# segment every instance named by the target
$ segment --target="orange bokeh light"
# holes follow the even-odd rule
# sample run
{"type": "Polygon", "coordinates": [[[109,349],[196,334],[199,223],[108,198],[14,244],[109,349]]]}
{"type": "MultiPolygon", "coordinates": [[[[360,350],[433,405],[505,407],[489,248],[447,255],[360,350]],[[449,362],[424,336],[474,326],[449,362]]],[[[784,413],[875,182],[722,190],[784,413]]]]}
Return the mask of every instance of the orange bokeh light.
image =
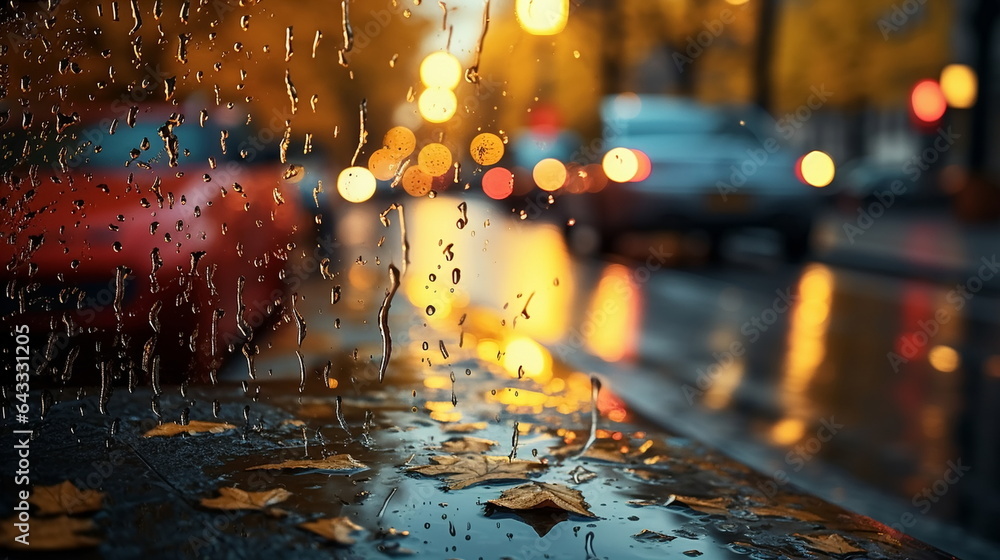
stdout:
{"type": "Polygon", "coordinates": [[[913,89],[911,95],[911,105],[914,116],[923,123],[933,123],[939,120],[945,113],[947,106],[947,102],[940,86],[935,80],[924,80],[917,83],[913,89]]]}

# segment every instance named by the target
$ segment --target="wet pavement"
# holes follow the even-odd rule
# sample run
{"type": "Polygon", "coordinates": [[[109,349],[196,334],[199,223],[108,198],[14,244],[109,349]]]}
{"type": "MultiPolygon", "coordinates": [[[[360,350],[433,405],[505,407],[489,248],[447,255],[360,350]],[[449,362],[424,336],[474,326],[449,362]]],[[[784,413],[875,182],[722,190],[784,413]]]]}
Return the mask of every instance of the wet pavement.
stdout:
{"type": "Polygon", "coordinates": [[[157,422],[148,392],[113,394],[108,416],[97,414],[94,390],[58,394],[37,435],[39,484],[83,480],[115,451],[127,462],[97,483],[109,496],[95,519],[103,542],[95,556],[167,556],[179,549],[212,557],[257,557],[281,550],[310,555],[370,556],[410,549],[426,557],[647,557],[679,556],[783,558],[824,557],[815,540],[842,534],[845,556],[946,558],[901,534],[914,534],[963,558],[988,558],[994,547],[984,539],[995,513],[996,456],[989,453],[994,412],[970,405],[967,397],[997,391],[990,356],[974,354],[996,334],[992,301],[985,291],[961,308],[944,307],[950,319],[913,354],[900,345],[949,301],[949,286],[816,262],[797,267],[746,255],[736,239],[729,265],[691,268],[686,246],[670,236],[642,240],[618,262],[570,257],[558,227],[528,222],[479,201],[442,197],[406,205],[408,260],[403,257],[399,215],[391,210],[382,224],[375,218],[389,203],[372,203],[335,215],[336,238],[321,236],[319,249],[298,251],[285,272],[305,328],[290,311],[256,337],[259,354],[230,361],[220,387],[169,388],[158,404],[162,421],[214,420],[213,400],[219,400],[218,419],[238,427],[223,434],[150,439],[140,436],[157,422]],[[444,491],[442,481],[406,470],[428,463],[443,439],[462,437],[447,426],[473,423],[474,435],[497,443],[487,453],[506,458],[518,422],[517,457],[549,464],[535,479],[579,488],[598,520],[567,514],[526,516],[485,506],[515,483],[444,491]],[[223,487],[291,490],[284,516],[209,511],[197,503],[223,487]],[[347,453],[370,468],[345,475],[311,471],[261,479],[244,470],[251,465],[347,453]],[[304,521],[344,514],[366,529],[352,548],[339,548],[295,527],[304,521]],[[402,269],[402,283],[387,320],[394,348],[383,385],[377,379],[384,348],[376,314],[389,283],[389,262],[402,269]],[[588,439],[592,374],[602,380],[597,441],[589,456],[574,459],[565,449],[588,439]],[[924,511],[910,499],[948,475],[950,465],[972,465],[924,511]],[[876,518],[885,526],[799,492],[797,485],[830,502],[876,518]],[[713,501],[695,511],[670,495],[713,501]],[[885,355],[895,349],[904,359],[896,372],[885,355]],[[385,534],[390,527],[411,534],[401,539],[385,534]],[[337,396],[342,397],[344,424],[337,417],[337,396]],[[959,523],[981,534],[954,533],[959,523]],[[579,466],[598,475],[581,481],[579,466]]]}

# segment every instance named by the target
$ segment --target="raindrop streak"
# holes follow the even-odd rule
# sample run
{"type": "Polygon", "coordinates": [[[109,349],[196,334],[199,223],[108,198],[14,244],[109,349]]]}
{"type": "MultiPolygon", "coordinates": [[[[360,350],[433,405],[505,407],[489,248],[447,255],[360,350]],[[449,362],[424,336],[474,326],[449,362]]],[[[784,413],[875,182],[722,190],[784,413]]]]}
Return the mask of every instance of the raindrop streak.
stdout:
{"type": "Polygon", "coordinates": [[[350,21],[349,8],[349,0],[342,0],[342,22],[344,42],[344,46],[341,52],[344,59],[343,55],[349,52],[353,49],[354,41],[354,36],[350,21]]]}
{"type": "Polygon", "coordinates": [[[594,544],[595,535],[593,531],[591,531],[586,534],[585,539],[585,548],[586,560],[597,560],[600,558],[596,553],[593,548],[594,544]]]}
{"type": "MultiPolygon", "coordinates": [[[[456,268],[454,268],[452,272],[452,280],[453,284],[458,284],[460,281],[461,277],[461,273],[460,269],[456,268]]],[[[530,297],[529,300],[530,302],[530,297]]]]}
{"type": "Polygon", "coordinates": [[[335,415],[341,428],[350,435],[352,435],[348,427],[343,413],[342,400],[341,396],[337,396],[335,402],[335,415]]]}
{"type": "Polygon", "coordinates": [[[466,71],[465,78],[467,82],[478,85],[480,81],[479,70],[481,55],[490,20],[489,14],[490,8],[490,0],[484,1],[484,8],[482,30],[476,46],[474,62],[466,71]]]}
{"type": "Polygon", "coordinates": [[[303,317],[297,308],[298,293],[293,293],[291,298],[292,304],[292,309],[296,324],[297,330],[297,345],[300,350],[307,333],[307,326],[303,317]]]}
{"type": "Polygon", "coordinates": [[[383,504],[377,515],[378,518],[381,518],[386,510],[389,503],[392,498],[398,489],[395,486],[390,492],[383,504]]]}
{"type": "Polygon", "coordinates": [[[410,247],[408,240],[405,219],[404,208],[402,204],[398,203],[393,203],[384,211],[379,216],[380,220],[384,226],[388,227],[390,223],[388,219],[388,215],[393,209],[397,210],[399,219],[400,240],[402,255],[402,266],[400,274],[405,273],[410,262],[410,257],[409,253],[410,247]]]}
{"type": "Polygon", "coordinates": [[[312,58],[316,58],[316,53],[320,42],[323,36],[322,31],[318,30],[317,29],[314,39],[312,47],[312,58]]]}
{"type": "Polygon", "coordinates": [[[306,374],[305,369],[304,358],[302,353],[300,349],[296,349],[296,356],[298,361],[299,367],[300,380],[299,387],[299,393],[304,392],[306,380],[306,374]]]}
{"type": "Polygon", "coordinates": [[[601,383],[597,376],[591,375],[592,388],[591,397],[591,423],[589,436],[585,444],[581,449],[574,457],[582,457],[596,440],[597,432],[597,424],[599,416],[599,412],[597,404],[601,387],[601,383]]]}
{"type": "Polygon", "coordinates": [[[285,62],[289,62],[293,54],[293,27],[289,25],[286,29],[285,38],[285,48],[286,52],[285,57],[285,62]]]}
{"type": "Polygon", "coordinates": [[[512,462],[517,456],[517,450],[519,438],[519,422],[515,421],[514,424],[512,438],[512,449],[508,459],[512,462]]]}
{"type": "Polygon", "coordinates": [[[400,272],[393,264],[389,264],[389,273],[390,287],[386,290],[386,294],[378,313],[378,324],[380,333],[382,340],[383,353],[379,369],[379,383],[383,382],[385,374],[391,355],[392,344],[388,321],[388,315],[392,299],[400,285],[400,272]]]}
{"type": "Polygon", "coordinates": [[[298,98],[297,91],[290,77],[290,71],[286,68],[285,79],[286,90],[290,100],[291,106],[291,112],[293,115],[296,113],[297,109],[298,98]]]}
{"type": "Polygon", "coordinates": [[[467,207],[467,202],[462,202],[457,206],[461,213],[461,217],[456,223],[457,229],[463,229],[468,224],[467,207]]]}
{"type": "Polygon", "coordinates": [[[138,0],[131,0],[131,10],[134,21],[134,26],[129,32],[130,35],[135,34],[142,26],[142,20],[138,4],[138,0]]]}
{"type": "MultiPolygon", "coordinates": [[[[367,99],[362,99],[359,108],[359,118],[360,122],[359,127],[359,142],[351,162],[352,167],[356,165],[356,162],[363,148],[367,141],[367,135],[368,135],[366,127],[367,119],[367,99]]],[[[346,12],[346,0],[345,1],[345,14],[346,12]]]]}

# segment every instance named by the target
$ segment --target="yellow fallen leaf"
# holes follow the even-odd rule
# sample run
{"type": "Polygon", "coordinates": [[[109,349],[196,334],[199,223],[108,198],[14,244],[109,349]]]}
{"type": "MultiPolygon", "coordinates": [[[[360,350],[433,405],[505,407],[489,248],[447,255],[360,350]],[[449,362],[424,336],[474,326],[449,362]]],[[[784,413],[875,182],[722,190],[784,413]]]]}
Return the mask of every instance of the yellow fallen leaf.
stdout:
{"type": "Polygon", "coordinates": [[[16,517],[7,519],[0,522],[0,546],[12,549],[21,550],[29,549],[42,551],[71,550],[85,548],[91,548],[100,545],[102,539],[81,533],[94,530],[95,525],[92,519],[63,516],[48,518],[35,518],[30,521],[30,530],[28,538],[29,547],[25,547],[21,542],[14,540],[20,533],[14,524],[18,522],[16,517]]]}
{"type": "Polygon", "coordinates": [[[298,526],[301,528],[310,531],[327,539],[333,542],[344,545],[351,545],[355,543],[356,539],[350,536],[353,532],[365,530],[345,516],[340,517],[320,519],[316,521],[303,523],[298,526]]]}
{"type": "Polygon", "coordinates": [[[293,469],[309,469],[339,471],[367,469],[367,465],[355,460],[348,454],[338,454],[321,459],[291,460],[280,463],[272,464],[259,465],[247,468],[246,470],[254,470],[265,469],[270,470],[293,469]]]}
{"type": "Polygon", "coordinates": [[[284,501],[293,494],[283,488],[278,488],[257,492],[247,491],[233,487],[224,487],[219,489],[219,496],[214,498],[202,498],[200,502],[203,507],[224,510],[239,510],[244,509],[261,510],[277,503],[284,501]]]}
{"type": "Polygon", "coordinates": [[[550,508],[559,509],[587,517],[596,517],[590,510],[580,491],[560,484],[537,482],[532,482],[503,491],[500,498],[487,501],[491,504],[509,509],[520,510],[550,508]]]}
{"type": "Polygon", "coordinates": [[[442,442],[440,449],[453,454],[464,453],[481,453],[489,450],[498,443],[495,441],[474,437],[466,436],[464,437],[450,439],[442,442]]]}
{"type": "Polygon", "coordinates": [[[862,553],[866,551],[855,546],[845,538],[838,534],[805,535],[796,533],[792,535],[805,541],[808,548],[814,551],[828,553],[839,554],[862,553]]]}
{"type": "Polygon", "coordinates": [[[488,482],[519,480],[527,480],[530,472],[546,468],[544,464],[536,462],[516,459],[512,461],[507,457],[476,455],[469,455],[457,456],[446,455],[430,457],[433,464],[410,467],[406,470],[430,476],[440,476],[444,475],[450,489],[457,490],[476,484],[488,482]]]}
{"type": "Polygon", "coordinates": [[[678,503],[697,511],[714,515],[729,515],[729,501],[725,498],[715,498],[707,499],[678,495],[672,495],[673,500],[668,503],[678,503]]]}
{"type": "Polygon", "coordinates": [[[76,514],[96,511],[101,509],[104,496],[102,492],[90,489],[81,490],[68,480],[55,485],[47,486],[36,486],[29,500],[37,509],[37,514],[44,515],[76,514]]]}
{"type": "Polygon", "coordinates": [[[442,426],[442,431],[449,433],[469,433],[485,429],[487,426],[487,422],[474,422],[472,423],[447,423],[442,426]]]}
{"type": "Polygon", "coordinates": [[[193,420],[186,425],[183,425],[172,422],[159,425],[144,433],[144,437],[171,437],[183,433],[191,434],[208,432],[217,434],[230,430],[236,429],[236,426],[228,423],[218,423],[193,420]]]}

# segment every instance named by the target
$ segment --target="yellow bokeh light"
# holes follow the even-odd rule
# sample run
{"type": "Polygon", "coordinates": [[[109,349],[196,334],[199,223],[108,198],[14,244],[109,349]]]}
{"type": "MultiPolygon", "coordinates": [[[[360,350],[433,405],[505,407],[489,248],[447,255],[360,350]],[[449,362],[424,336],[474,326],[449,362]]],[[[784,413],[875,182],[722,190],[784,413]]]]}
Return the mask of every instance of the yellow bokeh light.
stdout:
{"type": "Polygon", "coordinates": [[[801,440],[805,433],[806,427],[805,422],[799,419],[793,418],[786,418],[781,420],[772,426],[770,435],[773,442],[779,445],[791,445],[801,440]]]}
{"type": "Polygon", "coordinates": [[[830,184],[835,177],[836,167],[832,158],[822,151],[812,151],[804,156],[800,162],[800,173],[803,180],[808,184],[818,188],[824,187],[830,184]]]}
{"type": "Polygon", "coordinates": [[[439,88],[454,89],[462,78],[462,68],[458,59],[453,55],[445,51],[437,51],[425,57],[420,66],[419,72],[422,83],[429,88],[439,88]]]}
{"type": "Polygon", "coordinates": [[[418,108],[419,112],[424,119],[431,123],[442,123],[447,121],[453,117],[457,110],[457,99],[454,93],[450,89],[437,87],[429,88],[422,92],[418,100],[418,108]]]}
{"type": "Polygon", "coordinates": [[[415,135],[409,128],[402,126],[398,126],[387,131],[383,139],[383,146],[392,153],[396,159],[402,159],[409,155],[415,150],[416,144],[416,139],[415,135]]]}
{"type": "Polygon", "coordinates": [[[940,85],[945,98],[949,106],[962,109],[971,108],[976,102],[978,87],[978,80],[975,71],[967,65],[961,64],[950,64],[942,70],[940,78],[940,85]]]}
{"type": "Polygon", "coordinates": [[[402,178],[402,184],[405,191],[412,196],[417,197],[421,197],[427,194],[431,189],[433,185],[433,176],[418,165],[408,167],[404,172],[402,178]]]}
{"type": "Polygon", "coordinates": [[[502,139],[496,135],[491,133],[482,133],[474,137],[470,145],[470,153],[474,161],[480,165],[488,166],[498,163],[503,156],[505,149],[502,139]]]}
{"type": "Polygon", "coordinates": [[[377,184],[375,176],[367,168],[355,166],[346,168],[339,174],[337,182],[337,189],[339,194],[347,201],[357,203],[363,202],[369,199],[374,195],[377,184]]]}
{"type": "Polygon", "coordinates": [[[432,176],[441,176],[449,171],[453,162],[453,157],[450,150],[445,145],[438,143],[432,143],[423,147],[418,154],[418,162],[419,166],[432,176]]]}
{"type": "Polygon", "coordinates": [[[961,361],[958,353],[955,349],[948,346],[938,345],[932,348],[928,353],[928,360],[932,367],[939,371],[946,373],[953,372],[958,369],[961,361]]]}
{"type": "Polygon", "coordinates": [[[634,151],[626,148],[614,148],[607,153],[603,159],[602,166],[605,174],[610,180],[621,183],[630,181],[639,172],[639,161],[637,156],[634,151]]]}
{"type": "Polygon", "coordinates": [[[565,184],[567,177],[567,171],[565,166],[558,160],[551,158],[547,158],[538,162],[533,169],[532,174],[535,183],[543,190],[552,192],[559,189],[565,184]]]}
{"type": "Polygon", "coordinates": [[[399,167],[399,161],[391,150],[385,148],[374,151],[369,159],[368,168],[378,180],[386,181],[393,179],[399,167]]]}
{"type": "Polygon", "coordinates": [[[519,25],[527,32],[534,35],[552,35],[557,34],[565,28],[569,14],[569,0],[515,0],[515,12],[519,25]]]}
{"type": "Polygon", "coordinates": [[[509,341],[505,347],[502,362],[503,367],[511,375],[529,377],[541,383],[547,382],[551,377],[551,357],[546,349],[533,339],[526,337],[518,337],[509,341]]]}

